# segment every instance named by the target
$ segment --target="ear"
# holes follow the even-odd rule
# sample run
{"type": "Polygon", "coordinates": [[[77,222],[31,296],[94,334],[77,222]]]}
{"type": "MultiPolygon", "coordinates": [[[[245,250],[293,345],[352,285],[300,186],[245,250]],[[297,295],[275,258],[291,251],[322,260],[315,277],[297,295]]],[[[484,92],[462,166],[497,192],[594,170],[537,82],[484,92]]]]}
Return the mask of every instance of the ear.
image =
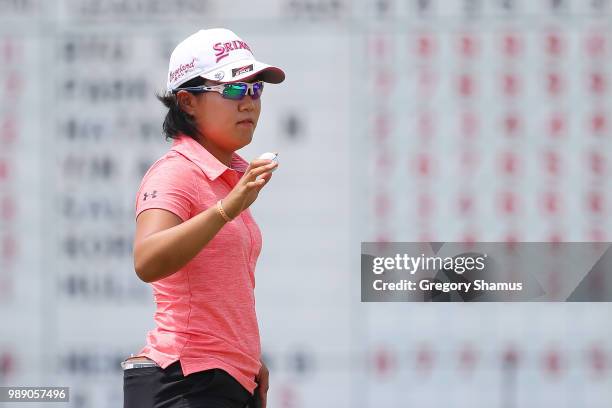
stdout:
{"type": "Polygon", "coordinates": [[[189,92],[185,91],[179,91],[176,95],[178,105],[183,111],[191,115],[194,115],[195,107],[197,100],[195,95],[189,92]]]}

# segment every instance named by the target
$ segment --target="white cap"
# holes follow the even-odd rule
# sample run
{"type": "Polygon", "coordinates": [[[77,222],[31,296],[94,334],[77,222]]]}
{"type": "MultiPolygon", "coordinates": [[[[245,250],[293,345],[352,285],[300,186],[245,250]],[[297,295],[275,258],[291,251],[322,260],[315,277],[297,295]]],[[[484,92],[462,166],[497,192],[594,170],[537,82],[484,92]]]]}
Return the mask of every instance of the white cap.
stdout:
{"type": "Polygon", "coordinates": [[[258,74],[264,82],[279,83],[285,79],[285,73],[279,68],[255,60],[254,56],[248,44],[231,31],[223,28],[215,28],[213,29],[201,30],[188,37],[176,46],[170,58],[167,86],[167,90],[171,91],[177,88],[182,84],[198,76],[211,80],[221,82],[234,82],[258,74]]]}

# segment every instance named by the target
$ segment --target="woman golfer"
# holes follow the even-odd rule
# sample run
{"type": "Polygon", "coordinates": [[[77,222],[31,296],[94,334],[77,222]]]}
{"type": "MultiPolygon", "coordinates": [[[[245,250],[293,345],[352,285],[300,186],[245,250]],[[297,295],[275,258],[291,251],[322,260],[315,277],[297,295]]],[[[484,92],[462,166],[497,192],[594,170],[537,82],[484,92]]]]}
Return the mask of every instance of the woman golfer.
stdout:
{"type": "Polygon", "coordinates": [[[157,327],[148,333],[145,346],[132,357],[124,360],[124,408],[183,408],[190,407],[225,408],[266,405],[269,372],[261,359],[260,341],[254,300],[255,268],[262,243],[260,232],[248,209],[268,182],[277,163],[270,160],[254,160],[249,163],[234,152],[250,143],[259,118],[264,83],[281,83],[286,75],[281,69],[256,61],[248,44],[231,31],[219,28],[198,31],[180,43],[170,57],[167,93],[158,98],[169,108],[163,126],[166,137],[173,139],[172,148],[145,173],[137,195],[134,264],[138,277],[152,285],[156,304],[155,321],[157,327]]]}

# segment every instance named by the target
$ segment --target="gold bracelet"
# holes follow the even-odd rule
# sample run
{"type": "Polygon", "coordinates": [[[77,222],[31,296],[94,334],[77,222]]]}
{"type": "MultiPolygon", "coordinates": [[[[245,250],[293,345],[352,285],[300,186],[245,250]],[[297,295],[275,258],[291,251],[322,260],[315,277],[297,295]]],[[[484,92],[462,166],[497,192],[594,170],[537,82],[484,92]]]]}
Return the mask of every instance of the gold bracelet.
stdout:
{"type": "Polygon", "coordinates": [[[219,200],[217,203],[217,209],[219,213],[226,222],[231,222],[232,220],[232,219],[228,217],[222,206],[222,200],[219,200]]]}

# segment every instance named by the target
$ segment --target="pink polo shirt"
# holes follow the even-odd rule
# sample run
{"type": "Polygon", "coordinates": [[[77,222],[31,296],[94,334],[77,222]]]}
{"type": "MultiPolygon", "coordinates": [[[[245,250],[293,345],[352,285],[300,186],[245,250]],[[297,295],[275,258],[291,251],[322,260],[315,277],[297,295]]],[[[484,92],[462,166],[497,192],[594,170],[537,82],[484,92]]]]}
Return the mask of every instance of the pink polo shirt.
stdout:
{"type": "MultiPolygon", "coordinates": [[[[260,231],[249,211],[245,210],[236,218],[223,226],[211,241],[185,266],[172,275],[151,283],[157,307],[154,318],[157,327],[148,333],[146,346],[136,355],[148,357],[164,368],[179,359],[184,375],[218,367],[226,371],[252,393],[256,387],[255,376],[260,370],[260,340],[254,300],[255,277],[254,273],[262,242],[260,231]]],[[[136,198],[136,217],[144,210],[155,208],[168,210],[185,221],[213,206],[230,192],[246,169],[248,163],[236,153],[232,156],[231,168],[226,167],[202,146],[190,137],[183,135],[175,140],[170,150],[150,167],[143,179],[136,198]]]]}

